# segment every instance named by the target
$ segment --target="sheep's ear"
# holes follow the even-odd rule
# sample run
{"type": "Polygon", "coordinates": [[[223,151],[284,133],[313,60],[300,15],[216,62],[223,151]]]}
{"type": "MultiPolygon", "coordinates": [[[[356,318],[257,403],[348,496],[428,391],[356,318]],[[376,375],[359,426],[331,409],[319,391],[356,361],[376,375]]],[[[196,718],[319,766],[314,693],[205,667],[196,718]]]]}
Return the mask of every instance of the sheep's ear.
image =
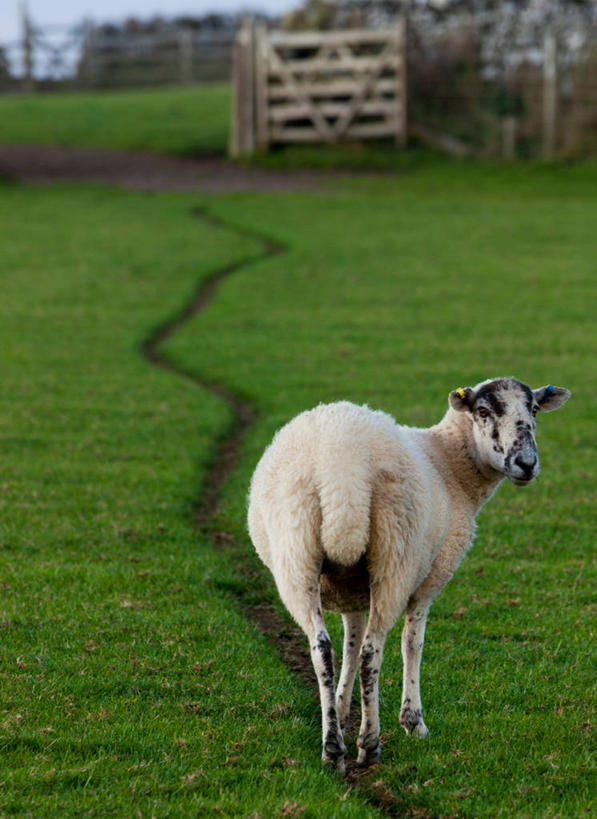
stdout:
{"type": "Polygon", "coordinates": [[[449,403],[452,408],[457,411],[470,411],[474,402],[474,390],[469,387],[464,388],[459,388],[453,391],[449,395],[449,403]]]}
{"type": "Polygon", "coordinates": [[[534,396],[541,411],[552,411],[557,409],[565,403],[570,398],[571,393],[568,389],[550,385],[533,390],[534,396]]]}

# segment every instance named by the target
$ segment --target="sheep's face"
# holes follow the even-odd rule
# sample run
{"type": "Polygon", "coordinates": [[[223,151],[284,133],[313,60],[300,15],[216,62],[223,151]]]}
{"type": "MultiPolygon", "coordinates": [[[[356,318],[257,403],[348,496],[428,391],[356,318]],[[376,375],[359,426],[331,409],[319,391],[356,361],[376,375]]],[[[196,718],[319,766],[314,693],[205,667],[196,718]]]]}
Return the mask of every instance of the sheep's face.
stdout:
{"type": "Polygon", "coordinates": [[[502,378],[483,382],[473,388],[459,389],[450,394],[450,403],[454,410],[467,412],[471,419],[475,447],[479,464],[504,475],[517,485],[527,485],[538,475],[540,467],[535,436],[536,430],[535,417],[538,411],[550,411],[559,408],[571,395],[567,389],[550,386],[533,390],[525,384],[513,378],[502,378]]]}

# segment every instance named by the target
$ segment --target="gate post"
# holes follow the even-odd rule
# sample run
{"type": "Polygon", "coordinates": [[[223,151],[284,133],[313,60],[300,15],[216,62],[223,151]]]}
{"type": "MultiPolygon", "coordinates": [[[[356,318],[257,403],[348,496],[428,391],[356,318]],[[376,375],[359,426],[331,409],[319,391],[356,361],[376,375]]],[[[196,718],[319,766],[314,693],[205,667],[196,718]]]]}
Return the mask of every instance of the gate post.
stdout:
{"type": "Polygon", "coordinates": [[[229,149],[230,154],[235,157],[245,154],[250,154],[255,150],[256,138],[255,105],[255,26],[253,20],[245,19],[234,43],[233,58],[233,73],[232,128],[229,149]]]}
{"type": "Polygon", "coordinates": [[[557,103],[557,48],[555,35],[553,30],[549,29],[545,32],[544,43],[543,84],[543,158],[548,160],[554,158],[556,147],[557,103]]]}
{"type": "Polygon", "coordinates": [[[402,146],[406,145],[408,128],[407,117],[407,24],[406,17],[402,16],[398,21],[398,46],[399,58],[397,66],[397,87],[396,94],[399,105],[398,116],[398,127],[396,135],[396,142],[402,146]]]}
{"type": "Polygon", "coordinates": [[[255,90],[256,112],[256,143],[258,148],[267,149],[269,143],[268,112],[269,106],[268,93],[268,54],[267,31],[265,24],[261,23],[255,29],[255,90]]]}

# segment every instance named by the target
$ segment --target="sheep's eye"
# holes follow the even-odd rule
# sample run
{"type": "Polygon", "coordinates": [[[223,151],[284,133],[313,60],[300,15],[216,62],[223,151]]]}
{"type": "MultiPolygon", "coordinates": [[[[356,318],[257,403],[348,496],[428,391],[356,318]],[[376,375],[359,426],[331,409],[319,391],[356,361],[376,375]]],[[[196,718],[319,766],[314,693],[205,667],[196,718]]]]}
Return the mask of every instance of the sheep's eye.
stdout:
{"type": "Polygon", "coordinates": [[[479,408],[478,413],[481,418],[485,418],[489,417],[490,413],[491,412],[487,409],[483,407],[479,408]]]}

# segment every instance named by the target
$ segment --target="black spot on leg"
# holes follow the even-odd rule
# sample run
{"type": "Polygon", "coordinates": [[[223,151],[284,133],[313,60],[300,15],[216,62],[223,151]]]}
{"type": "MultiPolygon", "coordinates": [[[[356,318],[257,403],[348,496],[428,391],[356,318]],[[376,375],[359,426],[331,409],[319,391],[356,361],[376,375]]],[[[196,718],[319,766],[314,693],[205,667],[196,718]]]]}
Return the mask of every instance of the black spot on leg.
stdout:
{"type": "Polygon", "coordinates": [[[345,749],[340,736],[338,722],[337,713],[335,707],[330,706],[327,712],[328,722],[328,729],[324,741],[324,755],[326,759],[331,760],[335,762],[343,757],[345,753],[345,749]]]}
{"type": "Polygon", "coordinates": [[[360,672],[362,691],[362,699],[366,708],[369,704],[369,698],[375,689],[377,680],[376,675],[379,670],[372,668],[375,655],[380,652],[370,643],[366,643],[361,649],[360,662],[360,672]]]}
{"type": "Polygon", "coordinates": [[[321,655],[324,664],[325,678],[329,678],[332,682],[334,677],[333,653],[332,644],[328,635],[324,632],[320,632],[317,637],[317,647],[321,655]]]}

